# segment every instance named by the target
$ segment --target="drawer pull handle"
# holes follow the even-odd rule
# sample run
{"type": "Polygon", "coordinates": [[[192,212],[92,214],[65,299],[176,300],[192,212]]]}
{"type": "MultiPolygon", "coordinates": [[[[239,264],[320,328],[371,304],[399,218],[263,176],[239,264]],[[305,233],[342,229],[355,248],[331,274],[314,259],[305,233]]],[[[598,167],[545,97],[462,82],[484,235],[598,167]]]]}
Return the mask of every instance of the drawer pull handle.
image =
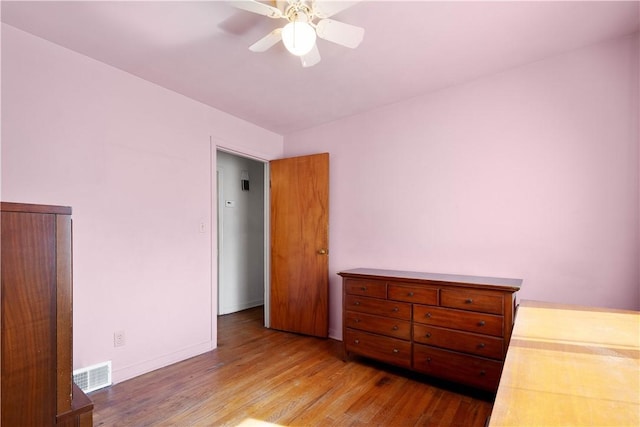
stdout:
{"type": "Polygon", "coordinates": [[[360,304],[360,302],[359,301],[355,301],[354,304],[354,305],[359,306],[360,304]]]}
{"type": "Polygon", "coordinates": [[[432,359],[429,357],[426,359],[427,363],[429,363],[430,364],[432,359]]]}
{"type": "Polygon", "coordinates": [[[393,353],[399,353],[399,350],[394,348],[393,351],[393,353]]]}
{"type": "Polygon", "coordinates": [[[481,343],[477,346],[482,349],[485,348],[485,343],[481,343]]]}
{"type": "Polygon", "coordinates": [[[484,376],[486,375],[486,371],[485,370],[481,370],[479,374],[481,375],[479,376],[484,376]]]}
{"type": "Polygon", "coordinates": [[[473,299],[471,298],[469,298],[465,300],[466,305],[467,304],[469,304],[473,303],[473,299]]]}
{"type": "Polygon", "coordinates": [[[394,312],[398,312],[399,310],[399,308],[398,307],[394,307],[392,311],[394,312]]]}
{"type": "Polygon", "coordinates": [[[410,297],[413,297],[414,296],[414,292],[408,292],[408,294],[406,294],[410,297]]]}
{"type": "Polygon", "coordinates": [[[360,289],[363,291],[367,291],[367,287],[366,286],[362,286],[360,289]]]}
{"type": "Polygon", "coordinates": [[[392,330],[397,331],[399,329],[398,325],[394,325],[392,329],[392,330]]]}
{"type": "Polygon", "coordinates": [[[479,327],[485,326],[485,321],[479,321],[478,324],[479,327]]]}
{"type": "Polygon", "coordinates": [[[430,318],[432,317],[431,313],[427,312],[425,315],[425,317],[430,318]]]}
{"type": "Polygon", "coordinates": [[[357,339],[355,339],[354,342],[355,344],[359,344],[359,340],[357,339]]]}
{"type": "Polygon", "coordinates": [[[431,336],[431,333],[426,333],[425,337],[428,338],[432,337],[431,336]]]}
{"type": "Polygon", "coordinates": [[[358,319],[357,317],[355,320],[356,323],[359,323],[360,321],[359,317],[358,319]]]}

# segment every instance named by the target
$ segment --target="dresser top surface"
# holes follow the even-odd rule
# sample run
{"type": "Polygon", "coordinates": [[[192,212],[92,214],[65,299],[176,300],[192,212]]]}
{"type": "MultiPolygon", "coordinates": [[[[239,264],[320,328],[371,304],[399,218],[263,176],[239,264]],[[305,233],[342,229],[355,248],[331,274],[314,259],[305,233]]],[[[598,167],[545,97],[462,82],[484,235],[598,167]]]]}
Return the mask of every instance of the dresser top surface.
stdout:
{"type": "Polygon", "coordinates": [[[510,342],[503,372],[490,420],[490,426],[543,425],[640,425],[640,380],[638,373],[640,354],[640,312],[634,311],[587,307],[525,300],[521,302],[510,342]]]}
{"type": "Polygon", "coordinates": [[[72,211],[71,207],[50,205],[34,204],[22,203],[6,202],[2,201],[4,202],[0,202],[1,210],[3,212],[14,212],[33,213],[52,214],[71,215],[72,211]]]}
{"type": "Polygon", "coordinates": [[[364,278],[371,278],[395,280],[404,280],[416,282],[429,282],[449,284],[465,286],[485,286],[501,288],[514,291],[519,290],[522,284],[522,279],[504,278],[464,275],[421,272],[390,270],[366,268],[357,268],[355,269],[345,270],[338,273],[341,277],[364,278]]]}

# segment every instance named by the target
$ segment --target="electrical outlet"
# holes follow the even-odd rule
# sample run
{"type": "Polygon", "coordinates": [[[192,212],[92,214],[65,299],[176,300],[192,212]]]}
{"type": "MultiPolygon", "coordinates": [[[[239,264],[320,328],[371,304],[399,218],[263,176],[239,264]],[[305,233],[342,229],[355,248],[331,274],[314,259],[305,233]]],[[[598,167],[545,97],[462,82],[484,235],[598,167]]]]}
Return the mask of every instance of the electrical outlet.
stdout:
{"type": "Polygon", "coordinates": [[[118,331],[114,332],[114,347],[120,347],[125,345],[125,333],[122,329],[121,331],[118,331]]]}

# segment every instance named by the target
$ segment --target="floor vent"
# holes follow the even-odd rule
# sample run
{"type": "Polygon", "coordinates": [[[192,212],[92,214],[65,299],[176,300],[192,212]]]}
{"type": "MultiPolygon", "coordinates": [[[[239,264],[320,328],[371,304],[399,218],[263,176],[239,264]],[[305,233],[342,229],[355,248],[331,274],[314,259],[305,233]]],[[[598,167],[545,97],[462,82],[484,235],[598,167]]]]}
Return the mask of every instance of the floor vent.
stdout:
{"type": "Polygon", "coordinates": [[[78,369],[73,372],[73,381],[85,392],[89,392],[111,385],[111,361],[104,362],[84,368],[78,369]]]}

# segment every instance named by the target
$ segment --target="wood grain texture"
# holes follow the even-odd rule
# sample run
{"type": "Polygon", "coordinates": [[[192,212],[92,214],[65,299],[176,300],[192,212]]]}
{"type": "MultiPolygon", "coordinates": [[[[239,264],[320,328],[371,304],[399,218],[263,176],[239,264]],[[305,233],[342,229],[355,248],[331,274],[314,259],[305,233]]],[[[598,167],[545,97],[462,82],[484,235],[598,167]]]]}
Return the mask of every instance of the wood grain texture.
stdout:
{"type": "Polygon", "coordinates": [[[397,277],[390,276],[391,271],[364,268],[338,272],[343,278],[343,330],[345,359],[351,354],[356,354],[448,380],[457,382],[493,392],[497,390],[501,370],[512,325],[514,293],[519,287],[520,279],[495,278],[495,284],[485,287],[479,283],[490,283],[493,279],[464,276],[409,272],[397,272],[397,277]],[[402,309],[395,304],[408,304],[412,316],[403,323],[397,318],[402,309]],[[471,282],[471,287],[463,286],[464,281],[471,282]],[[445,278],[451,278],[454,282],[446,282],[445,278]]]}
{"type": "Polygon", "coordinates": [[[401,280],[404,282],[414,282],[424,284],[430,283],[436,286],[442,282],[452,285],[458,284],[466,288],[496,289],[496,290],[517,292],[520,288],[523,280],[519,279],[464,275],[405,271],[377,269],[371,268],[357,268],[343,271],[344,274],[354,278],[373,279],[401,280]]]}
{"type": "Polygon", "coordinates": [[[413,326],[413,338],[415,343],[420,343],[442,348],[447,348],[488,358],[501,359],[505,355],[503,338],[494,337],[482,334],[478,334],[421,324],[415,323],[413,326]]]}
{"type": "Polygon", "coordinates": [[[388,301],[379,299],[363,297],[355,295],[346,295],[344,302],[345,310],[354,310],[365,313],[374,314],[381,314],[390,317],[410,321],[412,317],[412,306],[408,303],[393,301],[388,301]]]}
{"type": "Polygon", "coordinates": [[[271,184],[271,273],[270,296],[270,324],[272,328],[322,337],[328,337],[328,248],[329,154],[314,155],[277,160],[270,162],[271,184]]]}
{"type": "Polygon", "coordinates": [[[358,363],[343,363],[340,342],[282,332],[262,327],[262,309],[258,308],[219,317],[219,346],[216,350],[90,394],[95,406],[94,425],[99,426],[326,426],[452,426],[483,427],[492,405],[489,396],[442,382],[427,381],[421,375],[363,359],[358,363]]]}
{"type": "Polygon", "coordinates": [[[472,313],[459,310],[455,310],[439,307],[418,305],[414,305],[413,310],[414,322],[427,324],[435,326],[446,327],[501,337],[504,336],[504,323],[501,317],[496,315],[481,313],[472,313]]]}
{"type": "Polygon", "coordinates": [[[378,333],[392,337],[395,337],[406,340],[410,340],[411,336],[411,323],[408,321],[403,321],[390,317],[374,315],[353,311],[347,311],[344,318],[347,325],[347,327],[357,327],[357,329],[378,333]]]}
{"type": "Polygon", "coordinates": [[[33,425],[46,426],[55,424],[56,402],[55,398],[56,382],[56,307],[55,215],[32,213],[2,212],[2,367],[1,371],[2,389],[2,423],[7,426],[33,425]]]}
{"type": "Polygon", "coordinates": [[[491,420],[490,426],[544,426],[548,425],[567,426],[640,426],[640,312],[588,307],[532,301],[522,301],[519,307],[491,420]]]}
{"type": "Polygon", "coordinates": [[[3,212],[11,212],[34,213],[52,214],[67,215],[71,215],[72,211],[71,207],[65,206],[46,205],[36,204],[31,204],[10,202],[6,202],[2,201],[4,202],[0,202],[0,207],[3,212]]]}
{"type": "Polygon", "coordinates": [[[2,336],[1,385],[2,395],[0,419],[5,426],[33,426],[90,427],[92,405],[79,388],[72,388],[72,322],[72,239],[71,208],[67,207],[1,202],[2,213],[0,219],[2,226],[2,336]]]}
{"type": "Polygon", "coordinates": [[[446,307],[455,308],[465,310],[471,310],[480,312],[491,313],[499,315],[503,315],[504,301],[505,294],[498,292],[482,291],[484,292],[475,292],[471,290],[459,290],[443,289],[441,292],[441,306],[446,307]]]}
{"type": "Polygon", "coordinates": [[[92,417],[93,403],[83,391],[74,383],[72,385],[72,399],[70,408],[63,412],[58,413],[56,423],[56,427],[92,427],[93,419],[92,417]]]}
{"type": "Polygon", "coordinates": [[[57,415],[69,411],[72,405],[72,381],[68,380],[72,377],[73,344],[72,285],[72,234],[71,217],[67,215],[56,215],[56,301],[57,369],[57,415]]]}
{"type": "Polygon", "coordinates": [[[388,283],[388,298],[393,300],[404,301],[412,303],[429,304],[434,305],[438,304],[438,288],[431,288],[423,286],[417,287],[412,285],[410,286],[388,283]]]}

